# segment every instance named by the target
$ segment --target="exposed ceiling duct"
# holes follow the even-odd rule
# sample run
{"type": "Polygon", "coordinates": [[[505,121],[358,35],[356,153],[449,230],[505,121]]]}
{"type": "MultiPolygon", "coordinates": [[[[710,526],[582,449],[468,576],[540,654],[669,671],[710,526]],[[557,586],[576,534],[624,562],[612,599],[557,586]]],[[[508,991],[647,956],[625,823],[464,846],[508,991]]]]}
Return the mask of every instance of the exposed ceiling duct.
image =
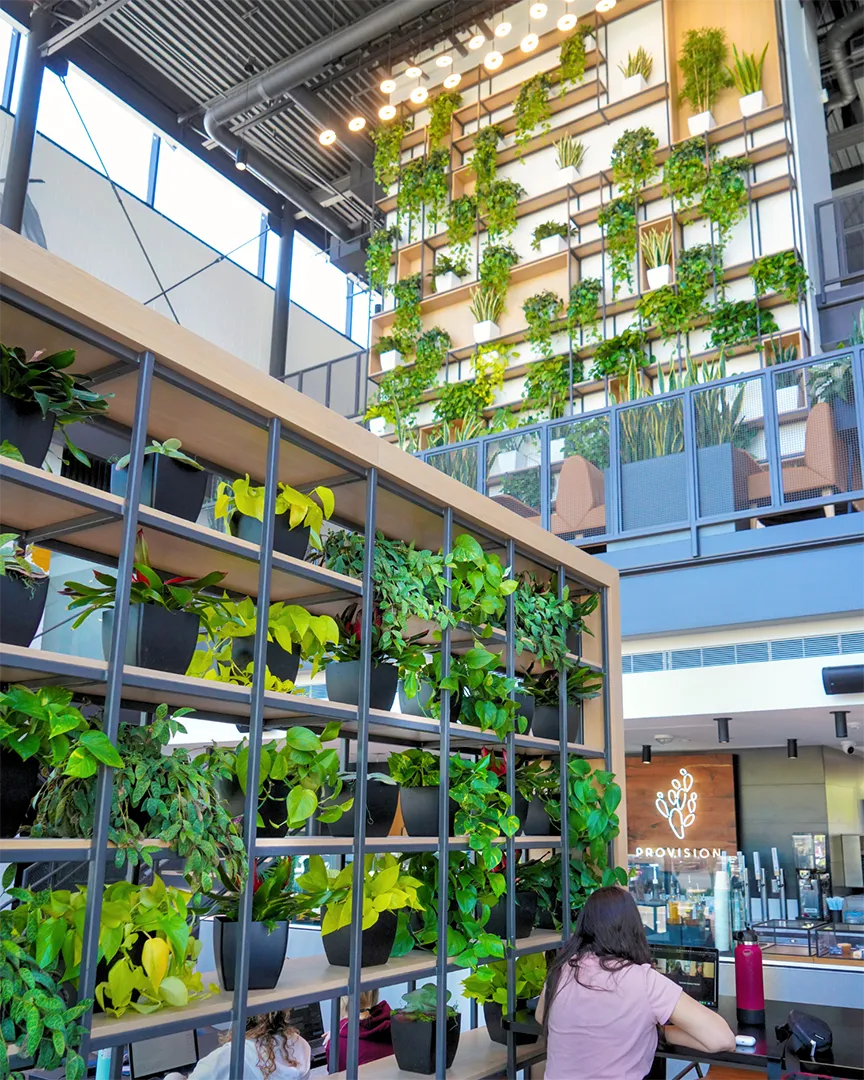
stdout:
{"type": "Polygon", "coordinates": [[[864,30],[864,12],[857,10],[847,14],[832,26],[825,40],[825,47],[839,85],[839,91],[830,95],[827,106],[829,112],[843,107],[855,100],[858,95],[852,71],[852,66],[847,43],[853,35],[864,30]]]}

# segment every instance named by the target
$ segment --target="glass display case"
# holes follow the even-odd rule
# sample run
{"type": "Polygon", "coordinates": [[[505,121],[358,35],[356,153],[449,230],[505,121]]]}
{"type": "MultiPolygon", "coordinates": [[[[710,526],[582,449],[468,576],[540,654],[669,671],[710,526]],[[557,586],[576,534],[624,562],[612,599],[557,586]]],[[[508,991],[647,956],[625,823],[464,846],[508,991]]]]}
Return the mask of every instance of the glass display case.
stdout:
{"type": "Polygon", "coordinates": [[[816,944],[816,955],[823,957],[829,957],[853,960],[864,961],[864,926],[847,923],[834,923],[818,927],[815,932],[816,944]]]}
{"type": "Polygon", "coordinates": [[[756,924],[753,928],[764,951],[776,954],[795,956],[816,955],[816,934],[818,929],[826,926],[825,921],[809,919],[775,919],[756,924]]]}

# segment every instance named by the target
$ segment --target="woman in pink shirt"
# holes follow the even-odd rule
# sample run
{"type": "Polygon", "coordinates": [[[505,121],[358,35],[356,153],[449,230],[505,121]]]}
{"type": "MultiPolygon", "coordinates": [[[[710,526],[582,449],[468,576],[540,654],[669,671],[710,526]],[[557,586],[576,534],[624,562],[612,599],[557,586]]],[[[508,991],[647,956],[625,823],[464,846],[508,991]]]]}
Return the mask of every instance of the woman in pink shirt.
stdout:
{"type": "Polygon", "coordinates": [[[550,968],[536,1016],[543,1021],[547,1039],[546,1080],[643,1080],[651,1067],[658,1043],[657,1025],[675,1025],[666,1032],[672,1043],[712,1052],[735,1049],[735,1037],[723,1018],[682,993],[681,988],[652,967],[650,951],[636,903],[626,890],[614,886],[599,889],[589,897],[578,917],[575,932],[550,968]]]}

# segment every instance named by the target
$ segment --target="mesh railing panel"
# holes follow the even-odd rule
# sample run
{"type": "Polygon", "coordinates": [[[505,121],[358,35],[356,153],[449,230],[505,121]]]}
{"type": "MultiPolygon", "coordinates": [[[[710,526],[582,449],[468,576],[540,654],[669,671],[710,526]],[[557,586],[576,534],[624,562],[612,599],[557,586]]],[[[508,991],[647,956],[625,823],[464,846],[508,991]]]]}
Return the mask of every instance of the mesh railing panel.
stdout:
{"type": "Polygon", "coordinates": [[[541,441],[537,432],[526,432],[489,440],[486,444],[486,493],[502,505],[523,517],[540,523],[541,505],[541,441]]]}
{"type": "Polygon", "coordinates": [[[476,443],[466,446],[446,449],[429,453],[426,459],[427,463],[471,488],[477,489],[478,471],[478,447],[476,443]]]}
{"type": "Polygon", "coordinates": [[[609,418],[606,414],[570,421],[550,430],[551,468],[551,531],[566,539],[580,538],[604,534],[607,530],[607,516],[606,503],[609,483],[610,447],[609,418]]]}
{"type": "Polygon", "coordinates": [[[679,397],[662,401],[651,401],[631,406],[619,412],[618,417],[622,527],[624,531],[684,522],[689,518],[686,463],[684,451],[683,400],[679,397]]]}
{"type": "Polygon", "coordinates": [[[761,379],[756,378],[695,391],[693,395],[693,405],[696,434],[696,460],[698,511],[700,516],[705,517],[747,509],[752,504],[751,477],[756,477],[753,486],[763,484],[770,497],[770,477],[765,457],[763,384],[761,379]]]}

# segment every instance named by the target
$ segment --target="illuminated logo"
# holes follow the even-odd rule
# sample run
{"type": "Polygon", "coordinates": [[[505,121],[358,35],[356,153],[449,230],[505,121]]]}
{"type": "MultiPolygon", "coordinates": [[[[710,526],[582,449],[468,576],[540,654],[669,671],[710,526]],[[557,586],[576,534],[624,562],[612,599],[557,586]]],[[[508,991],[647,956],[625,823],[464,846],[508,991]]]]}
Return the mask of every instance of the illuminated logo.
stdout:
{"type": "Polygon", "coordinates": [[[678,839],[684,839],[686,831],[694,823],[698,793],[692,790],[694,779],[686,768],[680,768],[681,779],[673,778],[671,787],[666,793],[658,792],[655,804],[659,815],[668,821],[670,829],[678,839]]]}

